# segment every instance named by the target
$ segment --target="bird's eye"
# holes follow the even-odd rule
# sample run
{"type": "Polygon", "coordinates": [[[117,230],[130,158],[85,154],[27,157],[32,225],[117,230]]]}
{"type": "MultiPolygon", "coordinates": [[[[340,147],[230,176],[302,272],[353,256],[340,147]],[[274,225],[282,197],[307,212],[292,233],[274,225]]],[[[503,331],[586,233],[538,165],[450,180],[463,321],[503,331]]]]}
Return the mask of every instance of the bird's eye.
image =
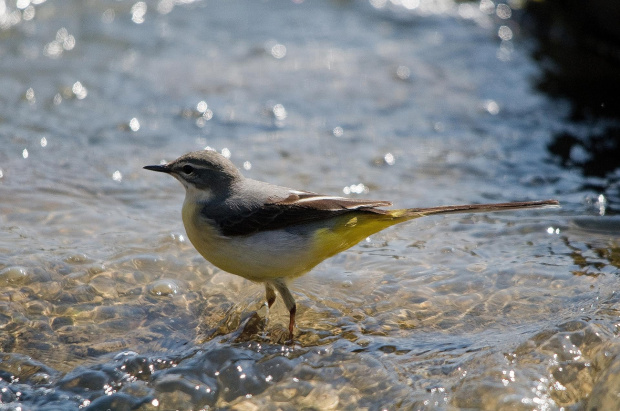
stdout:
{"type": "Polygon", "coordinates": [[[183,173],[187,174],[191,174],[194,170],[194,168],[193,167],[189,165],[186,165],[182,167],[182,169],[183,173]]]}

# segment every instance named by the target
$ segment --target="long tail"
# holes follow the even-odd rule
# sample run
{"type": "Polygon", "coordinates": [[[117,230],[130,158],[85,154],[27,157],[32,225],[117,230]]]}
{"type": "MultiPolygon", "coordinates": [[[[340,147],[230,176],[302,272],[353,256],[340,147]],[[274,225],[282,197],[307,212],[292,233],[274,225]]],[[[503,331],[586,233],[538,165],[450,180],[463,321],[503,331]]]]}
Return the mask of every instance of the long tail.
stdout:
{"type": "Polygon", "coordinates": [[[465,213],[492,212],[527,209],[544,208],[556,208],[560,206],[559,201],[555,200],[541,200],[539,201],[513,202],[506,203],[484,204],[476,204],[432,207],[430,208],[416,208],[397,210],[391,210],[390,214],[394,217],[407,218],[413,218],[438,214],[465,213]]]}
{"type": "Polygon", "coordinates": [[[315,253],[318,257],[315,264],[330,256],[334,255],[356,244],[363,239],[390,226],[420,217],[438,214],[461,213],[488,212],[540,208],[552,208],[559,207],[559,203],[556,199],[539,201],[519,202],[488,204],[478,204],[422,208],[400,209],[392,210],[374,209],[359,212],[353,217],[349,214],[342,215],[340,220],[330,228],[323,228],[316,231],[315,253]]]}

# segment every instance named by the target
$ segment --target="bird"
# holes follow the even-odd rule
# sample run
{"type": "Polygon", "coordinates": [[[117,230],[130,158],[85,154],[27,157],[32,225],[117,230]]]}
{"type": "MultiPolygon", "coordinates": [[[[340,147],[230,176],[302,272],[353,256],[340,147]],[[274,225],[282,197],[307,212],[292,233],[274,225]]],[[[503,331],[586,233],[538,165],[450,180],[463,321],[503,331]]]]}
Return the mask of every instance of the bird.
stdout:
{"type": "Polygon", "coordinates": [[[197,251],[210,263],[227,272],[264,285],[267,305],[269,309],[276,300],[276,290],[282,299],[289,313],[288,333],[291,341],[294,336],[296,302],[288,286],[290,280],[303,275],[325,260],[353,246],[369,236],[394,225],[424,216],[443,214],[506,211],[560,206],[557,200],[526,201],[489,204],[475,204],[421,208],[385,209],[393,204],[388,201],[367,200],[320,194],[276,185],[244,177],[237,167],[225,156],[213,150],[206,149],[187,153],[168,163],[144,166],[144,169],[168,174],[176,178],[185,188],[185,197],[182,208],[182,219],[188,238],[197,251]]]}

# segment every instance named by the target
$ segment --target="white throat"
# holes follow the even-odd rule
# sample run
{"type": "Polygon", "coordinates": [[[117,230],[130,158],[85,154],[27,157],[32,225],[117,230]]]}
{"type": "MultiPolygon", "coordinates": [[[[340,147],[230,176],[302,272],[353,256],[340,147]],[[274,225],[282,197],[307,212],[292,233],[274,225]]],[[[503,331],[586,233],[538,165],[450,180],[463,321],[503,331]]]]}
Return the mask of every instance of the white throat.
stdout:
{"type": "Polygon", "coordinates": [[[210,189],[206,188],[200,189],[197,188],[192,184],[182,181],[183,184],[186,190],[186,194],[185,201],[190,202],[197,204],[203,204],[208,202],[214,197],[213,193],[210,189]]]}

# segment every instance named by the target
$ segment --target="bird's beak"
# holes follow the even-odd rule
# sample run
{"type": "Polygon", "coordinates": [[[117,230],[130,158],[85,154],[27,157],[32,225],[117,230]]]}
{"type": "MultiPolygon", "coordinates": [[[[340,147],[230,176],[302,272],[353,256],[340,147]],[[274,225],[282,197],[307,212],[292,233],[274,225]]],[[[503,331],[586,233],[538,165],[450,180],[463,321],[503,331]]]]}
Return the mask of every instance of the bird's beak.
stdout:
{"type": "Polygon", "coordinates": [[[164,165],[148,165],[143,167],[143,168],[148,170],[160,172],[169,173],[172,171],[170,167],[166,164],[164,165]]]}

